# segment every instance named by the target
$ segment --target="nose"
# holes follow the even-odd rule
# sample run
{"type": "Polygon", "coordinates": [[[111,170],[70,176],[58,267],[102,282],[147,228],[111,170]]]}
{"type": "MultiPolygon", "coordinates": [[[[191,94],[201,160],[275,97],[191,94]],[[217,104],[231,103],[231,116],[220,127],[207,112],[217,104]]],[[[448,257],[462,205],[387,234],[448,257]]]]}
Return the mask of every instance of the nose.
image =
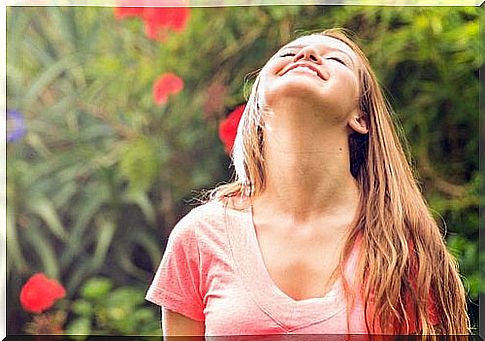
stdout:
{"type": "Polygon", "coordinates": [[[302,59],[309,60],[318,64],[321,64],[322,59],[321,58],[316,50],[312,46],[308,46],[303,48],[294,56],[294,62],[298,61],[302,59]]]}

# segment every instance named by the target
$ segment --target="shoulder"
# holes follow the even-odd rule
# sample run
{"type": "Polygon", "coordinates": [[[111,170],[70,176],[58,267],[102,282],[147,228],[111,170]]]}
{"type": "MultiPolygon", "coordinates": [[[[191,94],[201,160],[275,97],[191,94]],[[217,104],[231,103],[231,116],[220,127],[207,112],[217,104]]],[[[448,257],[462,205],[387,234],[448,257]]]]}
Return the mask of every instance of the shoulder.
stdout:
{"type": "Polygon", "coordinates": [[[206,242],[215,241],[222,243],[225,241],[226,229],[228,219],[243,217],[249,211],[241,203],[233,200],[223,199],[214,199],[194,208],[177,223],[171,232],[169,240],[173,241],[177,240],[181,240],[187,243],[193,240],[197,240],[198,244],[206,242]]]}
{"type": "Polygon", "coordinates": [[[214,199],[192,209],[187,215],[183,217],[177,225],[188,226],[186,225],[197,226],[210,224],[213,225],[219,225],[221,222],[227,215],[242,214],[249,212],[250,208],[250,203],[248,199],[236,197],[232,197],[228,198],[214,199]]]}
{"type": "Polygon", "coordinates": [[[184,216],[175,226],[171,234],[175,234],[182,233],[184,234],[189,233],[195,233],[199,232],[210,226],[219,226],[224,215],[224,206],[220,202],[214,201],[210,201],[199,206],[192,208],[189,213],[184,216]]]}

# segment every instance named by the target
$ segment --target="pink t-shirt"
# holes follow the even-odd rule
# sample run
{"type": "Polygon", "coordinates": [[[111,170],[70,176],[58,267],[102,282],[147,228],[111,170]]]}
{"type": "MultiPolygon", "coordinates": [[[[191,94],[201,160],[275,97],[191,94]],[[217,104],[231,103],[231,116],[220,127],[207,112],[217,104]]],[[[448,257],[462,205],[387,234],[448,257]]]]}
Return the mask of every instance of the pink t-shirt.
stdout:
{"type": "MultiPolygon", "coordinates": [[[[221,335],[307,334],[361,334],[366,333],[362,304],[359,300],[350,314],[350,330],[347,330],[347,306],[341,281],[337,281],[329,292],[323,297],[297,301],[288,296],[275,285],[268,272],[264,263],[254,228],[251,209],[239,210],[224,207],[221,202],[213,201],[195,208],[176,225],[169,238],[166,251],[153,281],[146,295],[147,300],[198,321],[205,321],[205,334],[210,336],[221,335]]],[[[351,282],[355,267],[356,247],[346,268],[346,277],[351,282]]]]}

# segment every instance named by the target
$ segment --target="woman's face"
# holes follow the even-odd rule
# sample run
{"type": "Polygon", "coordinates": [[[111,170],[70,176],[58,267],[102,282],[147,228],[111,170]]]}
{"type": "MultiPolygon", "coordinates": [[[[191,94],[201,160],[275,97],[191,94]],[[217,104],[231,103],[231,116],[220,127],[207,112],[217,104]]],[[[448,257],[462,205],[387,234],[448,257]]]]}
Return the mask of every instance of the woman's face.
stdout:
{"type": "Polygon", "coordinates": [[[274,108],[280,104],[285,106],[285,100],[292,98],[300,98],[303,102],[322,109],[322,112],[329,113],[334,121],[344,122],[353,113],[358,112],[359,86],[358,71],[360,67],[360,60],[351,48],[340,40],[326,36],[316,35],[311,35],[299,38],[281,48],[267,63],[261,71],[261,82],[264,101],[270,108],[274,108]]]}

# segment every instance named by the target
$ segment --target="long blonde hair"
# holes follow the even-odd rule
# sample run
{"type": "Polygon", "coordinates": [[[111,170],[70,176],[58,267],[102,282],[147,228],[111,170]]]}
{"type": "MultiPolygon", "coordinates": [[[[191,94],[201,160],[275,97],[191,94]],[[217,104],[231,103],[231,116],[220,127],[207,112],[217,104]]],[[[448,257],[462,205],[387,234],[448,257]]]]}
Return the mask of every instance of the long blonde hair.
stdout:
{"type": "MultiPolygon", "coordinates": [[[[458,273],[457,264],[447,250],[440,229],[428,211],[428,207],[417,185],[416,180],[391,119],[392,111],[382,92],[365,54],[341,29],[330,29],[317,34],[334,38],[346,43],[360,59],[362,66],[359,72],[360,84],[360,110],[367,122],[369,130],[365,135],[354,133],[349,136],[350,161],[351,173],[359,182],[362,197],[358,219],[346,241],[341,257],[340,274],[357,238],[361,239],[359,259],[359,271],[356,275],[356,283],[362,283],[362,294],[366,325],[369,333],[407,334],[414,329],[419,334],[468,334],[470,325],[466,310],[466,295],[458,273]],[[429,307],[430,300],[434,302],[434,312],[439,322],[433,325],[429,307]]],[[[249,197],[256,195],[264,190],[266,172],[263,153],[264,127],[261,104],[260,78],[258,74],[239,124],[232,156],[236,172],[236,181],[217,187],[212,193],[212,198],[225,198],[239,195],[249,197]]]]}

